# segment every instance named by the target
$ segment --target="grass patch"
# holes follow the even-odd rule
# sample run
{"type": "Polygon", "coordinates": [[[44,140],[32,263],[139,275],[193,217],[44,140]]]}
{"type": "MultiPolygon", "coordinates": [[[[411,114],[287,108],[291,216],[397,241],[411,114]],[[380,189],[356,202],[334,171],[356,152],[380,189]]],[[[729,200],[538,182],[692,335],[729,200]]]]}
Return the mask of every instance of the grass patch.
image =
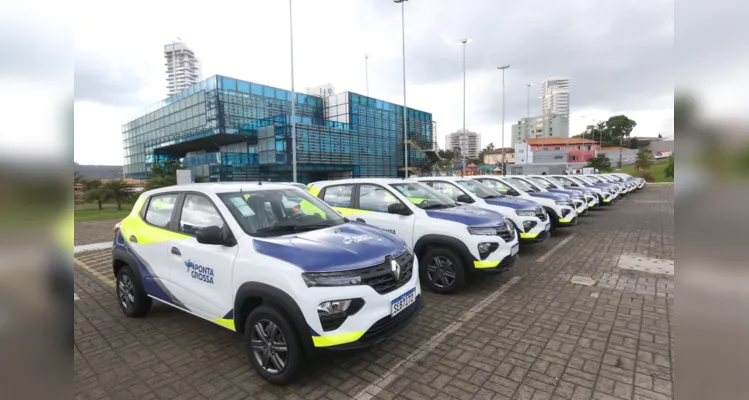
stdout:
{"type": "MultiPolygon", "coordinates": [[[[672,182],[675,180],[671,177],[666,177],[665,171],[668,165],[668,160],[661,160],[653,163],[650,168],[650,171],[655,182],[672,182]]],[[[620,172],[626,173],[632,176],[639,176],[638,172],[635,166],[631,165],[615,171],[620,172]]]]}
{"type": "Polygon", "coordinates": [[[133,206],[129,204],[122,204],[122,210],[118,210],[116,204],[102,204],[103,209],[99,210],[97,204],[86,203],[84,204],[76,205],[74,213],[74,222],[93,221],[115,219],[123,219],[129,214],[133,206]]]}

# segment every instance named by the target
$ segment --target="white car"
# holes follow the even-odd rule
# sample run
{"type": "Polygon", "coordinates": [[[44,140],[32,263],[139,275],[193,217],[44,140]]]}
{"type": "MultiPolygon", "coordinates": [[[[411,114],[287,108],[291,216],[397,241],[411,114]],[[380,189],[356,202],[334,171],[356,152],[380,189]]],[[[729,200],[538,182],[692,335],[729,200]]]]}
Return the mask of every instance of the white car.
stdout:
{"type": "Polygon", "coordinates": [[[480,182],[503,194],[533,201],[542,206],[550,217],[552,230],[558,227],[572,226],[577,224],[577,212],[571,197],[569,195],[557,193],[541,193],[529,188],[525,188],[519,183],[508,180],[506,176],[490,175],[483,175],[481,176],[472,176],[471,178],[480,182]]]}
{"type": "Polygon", "coordinates": [[[599,199],[603,205],[610,204],[619,196],[619,188],[598,175],[588,175],[595,178],[583,179],[577,178],[581,175],[553,175],[552,177],[562,183],[563,186],[573,188],[589,188],[593,190],[598,189],[601,191],[599,199]]]}
{"type": "Polygon", "coordinates": [[[509,181],[518,183],[525,191],[527,188],[537,193],[558,193],[565,194],[571,197],[575,208],[578,215],[587,215],[588,208],[587,206],[587,202],[583,193],[572,191],[547,190],[546,186],[534,181],[525,175],[513,175],[506,177],[509,181]]]}
{"type": "Polygon", "coordinates": [[[304,191],[286,184],[222,183],[203,183],[162,188],[141,193],[129,216],[116,225],[112,254],[119,308],[129,317],[143,317],[156,300],[244,335],[249,361],[260,376],[274,384],[287,384],[301,371],[303,362],[321,349],[342,350],[370,346],[392,337],[414,318],[420,305],[419,265],[408,245],[397,236],[367,225],[350,222],[322,201],[304,191]],[[307,213],[283,206],[288,198],[301,199],[307,204],[307,213]]]}
{"type": "Polygon", "coordinates": [[[531,243],[541,242],[549,238],[550,224],[549,217],[545,210],[535,202],[504,195],[477,181],[465,178],[453,177],[425,177],[416,179],[450,198],[454,201],[471,205],[486,209],[498,211],[512,221],[521,241],[531,243]]]}
{"type": "Polygon", "coordinates": [[[534,183],[552,192],[559,192],[563,193],[572,192],[576,192],[581,193],[587,203],[588,209],[593,209],[599,205],[599,199],[595,191],[590,188],[575,188],[571,187],[567,188],[562,185],[547,175],[527,175],[526,177],[534,183]]]}
{"type": "Polygon", "coordinates": [[[458,291],[465,284],[467,274],[476,271],[503,271],[514,266],[518,259],[518,238],[509,220],[497,212],[470,206],[460,206],[449,198],[416,181],[401,179],[356,178],[340,180],[316,182],[308,185],[310,193],[317,196],[351,219],[387,230],[397,235],[412,247],[421,265],[421,281],[438,293],[449,293],[458,291]]]}

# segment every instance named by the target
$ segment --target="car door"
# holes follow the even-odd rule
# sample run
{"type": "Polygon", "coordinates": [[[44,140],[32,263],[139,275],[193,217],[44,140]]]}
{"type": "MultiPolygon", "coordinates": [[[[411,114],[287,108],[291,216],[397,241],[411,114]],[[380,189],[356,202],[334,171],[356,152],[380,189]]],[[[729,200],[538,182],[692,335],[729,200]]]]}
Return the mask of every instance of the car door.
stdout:
{"type": "Polygon", "coordinates": [[[120,229],[125,240],[146,271],[142,271],[144,280],[144,285],[148,293],[170,303],[170,296],[159,288],[168,279],[170,273],[168,251],[168,245],[172,237],[171,232],[174,215],[174,210],[180,196],[178,192],[157,194],[150,197],[138,216],[129,217],[123,221],[120,229]]]}
{"type": "Polygon", "coordinates": [[[318,194],[318,197],[346,217],[351,218],[355,212],[352,205],[353,200],[352,199],[355,184],[343,184],[341,185],[335,185],[324,187],[322,191],[318,194]]]}
{"type": "Polygon", "coordinates": [[[466,191],[460,188],[456,184],[443,181],[428,180],[420,182],[430,187],[440,193],[448,197],[455,202],[459,202],[457,198],[466,193],[467,195],[466,191]]]}
{"type": "Polygon", "coordinates": [[[354,217],[358,220],[367,224],[375,226],[395,234],[407,242],[408,246],[413,246],[413,231],[415,219],[415,214],[407,215],[392,214],[387,211],[390,204],[401,203],[410,210],[411,207],[399,199],[394,192],[383,186],[376,184],[358,184],[354,189],[354,217]]]}
{"type": "Polygon", "coordinates": [[[199,229],[210,226],[218,226],[225,229],[230,229],[216,207],[214,201],[205,194],[194,192],[187,192],[180,203],[176,219],[178,223],[177,230],[187,238],[173,241],[169,244],[169,254],[171,274],[170,282],[173,287],[172,291],[190,311],[207,318],[221,318],[229,310],[233,308],[233,289],[232,282],[234,261],[239,249],[239,245],[229,246],[197,243],[196,234],[199,229]]]}

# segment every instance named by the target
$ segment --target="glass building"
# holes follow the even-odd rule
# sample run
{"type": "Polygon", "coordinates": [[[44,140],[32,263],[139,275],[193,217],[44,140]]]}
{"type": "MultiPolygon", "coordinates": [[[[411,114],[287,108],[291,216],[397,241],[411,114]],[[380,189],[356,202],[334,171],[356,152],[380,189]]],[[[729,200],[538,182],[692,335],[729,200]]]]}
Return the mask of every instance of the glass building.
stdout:
{"type": "MultiPolygon", "coordinates": [[[[291,91],[216,75],[143,110],[131,121],[123,125],[124,174],[132,178],[147,178],[153,164],[178,159],[197,176],[213,181],[232,181],[253,180],[292,181],[291,91]]],[[[351,92],[345,92],[324,97],[295,93],[298,181],[305,183],[320,180],[354,177],[395,177],[404,175],[403,136],[403,107],[351,92]]],[[[412,175],[429,166],[429,156],[434,154],[436,126],[430,113],[408,108],[409,168],[412,175]]]]}

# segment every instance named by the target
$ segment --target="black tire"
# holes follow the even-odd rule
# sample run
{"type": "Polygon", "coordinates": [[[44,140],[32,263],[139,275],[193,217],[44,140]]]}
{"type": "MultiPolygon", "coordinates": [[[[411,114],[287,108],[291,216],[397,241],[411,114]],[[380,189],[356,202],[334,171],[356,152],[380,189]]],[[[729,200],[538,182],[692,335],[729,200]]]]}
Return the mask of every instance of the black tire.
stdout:
{"type": "Polygon", "coordinates": [[[466,273],[467,267],[464,261],[458,253],[449,248],[443,248],[431,247],[420,260],[420,276],[421,282],[425,283],[433,292],[443,294],[454,293],[462,289],[466,282],[466,273]],[[442,263],[444,269],[440,271],[439,263],[442,263]],[[445,260],[449,261],[449,265],[444,265],[445,260]],[[431,269],[430,271],[430,265],[434,262],[431,269]],[[450,274],[454,276],[450,280],[450,274]],[[448,271],[448,275],[444,274],[448,271]]]}
{"type": "Polygon", "coordinates": [[[127,316],[133,318],[138,318],[144,316],[150,309],[152,305],[152,299],[146,295],[145,291],[141,283],[133,272],[130,266],[126,265],[119,269],[117,273],[115,287],[117,296],[117,300],[121,310],[127,316]],[[124,295],[122,291],[129,292],[124,295]]]}
{"type": "MultiPolygon", "coordinates": [[[[245,326],[245,342],[247,355],[254,369],[262,378],[275,385],[285,385],[291,383],[301,371],[303,366],[303,360],[302,349],[297,331],[293,327],[286,316],[274,308],[266,306],[259,306],[252,311],[248,317],[245,326]],[[253,343],[262,347],[269,343],[261,338],[255,328],[257,324],[264,327],[265,339],[269,339],[267,334],[271,334],[279,344],[277,348],[286,348],[285,352],[275,350],[263,365],[262,354],[255,354],[253,343]],[[272,361],[279,359],[284,362],[282,370],[277,370],[278,363],[272,361]],[[270,332],[271,329],[267,323],[274,324],[278,331],[270,332]],[[271,357],[276,354],[278,358],[271,357]],[[285,343],[285,347],[279,343],[285,343]]],[[[274,346],[266,347],[268,349],[275,349],[274,346]]]]}

